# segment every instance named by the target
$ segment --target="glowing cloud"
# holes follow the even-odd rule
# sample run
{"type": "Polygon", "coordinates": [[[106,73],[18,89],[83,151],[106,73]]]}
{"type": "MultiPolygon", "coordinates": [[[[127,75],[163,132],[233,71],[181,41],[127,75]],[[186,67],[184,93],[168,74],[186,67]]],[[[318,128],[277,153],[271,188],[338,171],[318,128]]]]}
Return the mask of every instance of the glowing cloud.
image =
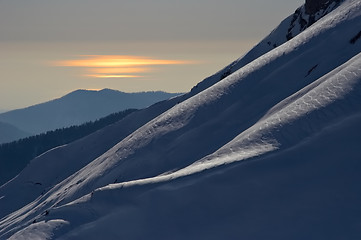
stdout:
{"type": "Polygon", "coordinates": [[[103,74],[105,75],[99,74],[91,74],[87,75],[84,76],[86,76],[96,78],[135,78],[140,77],[142,76],[130,75],[107,75],[103,74]]]}
{"type": "Polygon", "coordinates": [[[148,72],[152,70],[149,68],[142,67],[134,68],[124,67],[126,68],[92,68],[88,69],[88,71],[93,73],[100,74],[116,74],[133,73],[137,73],[148,72]]]}
{"type": "Polygon", "coordinates": [[[189,64],[193,63],[191,61],[171,60],[157,59],[153,59],[148,57],[144,57],[124,55],[85,55],[82,59],[59,61],[55,63],[56,66],[77,67],[87,68],[87,73],[83,75],[87,77],[98,78],[131,78],[142,77],[136,74],[148,72],[152,70],[151,66],[164,65],[189,64]]]}

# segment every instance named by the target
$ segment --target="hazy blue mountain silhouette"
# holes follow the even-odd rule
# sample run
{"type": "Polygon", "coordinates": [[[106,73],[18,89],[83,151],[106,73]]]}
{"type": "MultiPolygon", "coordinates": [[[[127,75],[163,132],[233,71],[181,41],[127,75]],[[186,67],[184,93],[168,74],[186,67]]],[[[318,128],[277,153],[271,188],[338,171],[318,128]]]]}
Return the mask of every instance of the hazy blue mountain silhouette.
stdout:
{"type": "Polygon", "coordinates": [[[139,109],[147,107],[157,102],[170,98],[180,94],[172,93],[168,93],[159,91],[149,92],[127,93],[115,90],[108,89],[104,89],[99,91],[87,90],[77,90],[57,99],[36,105],[21,109],[15,110],[0,114],[0,121],[8,123],[24,131],[32,134],[36,134],[60,128],[81,124],[88,121],[92,121],[108,115],[112,113],[121,111],[127,109],[139,109]]]}
{"type": "Polygon", "coordinates": [[[0,144],[6,142],[12,141],[17,139],[26,137],[30,135],[30,133],[28,133],[19,129],[12,125],[7,123],[0,122],[0,144]]]}

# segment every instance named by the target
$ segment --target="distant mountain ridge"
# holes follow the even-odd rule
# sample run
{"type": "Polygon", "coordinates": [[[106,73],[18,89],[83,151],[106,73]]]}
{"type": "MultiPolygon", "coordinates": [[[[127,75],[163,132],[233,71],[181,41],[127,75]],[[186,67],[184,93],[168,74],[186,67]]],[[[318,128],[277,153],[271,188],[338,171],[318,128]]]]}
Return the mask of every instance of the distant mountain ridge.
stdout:
{"type": "Polygon", "coordinates": [[[25,132],[11,125],[11,124],[0,122],[0,144],[2,143],[11,141],[29,136],[31,134],[26,132],[25,132]]]}
{"type": "Polygon", "coordinates": [[[0,114],[0,121],[10,124],[22,130],[31,134],[37,134],[59,128],[68,127],[74,125],[78,125],[89,121],[93,121],[113,113],[128,109],[139,109],[147,107],[157,102],[179,95],[179,93],[168,93],[160,91],[148,92],[127,93],[115,90],[108,89],[104,89],[99,91],[91,90],[76,90],[60,98],[25,108],[11,111],[0,114]]]}

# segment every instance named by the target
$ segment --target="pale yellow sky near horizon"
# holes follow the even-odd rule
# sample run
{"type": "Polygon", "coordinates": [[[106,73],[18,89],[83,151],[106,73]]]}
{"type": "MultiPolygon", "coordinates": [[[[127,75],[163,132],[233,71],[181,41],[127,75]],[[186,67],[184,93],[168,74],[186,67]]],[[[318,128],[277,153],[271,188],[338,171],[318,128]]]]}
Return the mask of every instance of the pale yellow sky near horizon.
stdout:
{"type": "Polygon", "coordinates": [[[0,111],[25,107],[60,97],[76,89],[98,89],[109,88],[127,92],[160,90],[170,92],[187,92],[196,84],[244,54],[304,2],[297,0],[290,1],[276,0],[271,5],[269,1],[256,0],[239,1],[231,0],[220,1],[210,0],[200,0],[195,3],[189,0],[179,1],[156,0],[151,3],[144,0],[124,1],[105,0],[102,4],[94,0],[80,0],[76,2],[68,0],[59,1],[31,0],[0,1],[0,53],[0,111]],[[119,69],[119,64],[94,68],[89,66],[58,66],[55,62],[83,59],[90,55],[122,56],[126,55],[154,60],[152,62],[133,65],[121,66],[128,68],[119,69]],[[160,64],[160,60],[167,60],[169,64],[160,64]],[[130,77],[119,77],[121,73],[130,77]],[[138,75],[135,69],[135,65],[138,65],[138,75]]]}

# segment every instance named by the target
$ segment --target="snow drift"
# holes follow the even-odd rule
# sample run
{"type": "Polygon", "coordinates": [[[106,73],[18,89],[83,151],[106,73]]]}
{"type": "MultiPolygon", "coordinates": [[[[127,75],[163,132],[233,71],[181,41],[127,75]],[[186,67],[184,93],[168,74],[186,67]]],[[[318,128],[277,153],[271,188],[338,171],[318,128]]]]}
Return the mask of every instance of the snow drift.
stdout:
{"type": "MultiPolygon", "coordinates": [[[[361,42],[359,38],[361,26],[361,1],[346,0],[331,12],[290,40],[268,52],[258,45],[248,54],[234,63],[231,71],[223,75],[227,68],[202,82],[188,94],[152,106],[73,144],[53,150],[32,161],[26,169],[15,178],[0,188],[0,234],[1,238],[23,239],[31,238],[78,239],[115,239],[119,238],[132,239],[236,239],[359,239],[361,235],[360,177],[358,173],[361,168],[360,156],[361,84],[361,42]],[[252,61],[250,53],[266,51],[252,61]],[[241,67],[234,71],[236,65],[241,67]]],[[[267,43],[271,37],[284,38],[283,24],[262,41],[267,43]]]]}

